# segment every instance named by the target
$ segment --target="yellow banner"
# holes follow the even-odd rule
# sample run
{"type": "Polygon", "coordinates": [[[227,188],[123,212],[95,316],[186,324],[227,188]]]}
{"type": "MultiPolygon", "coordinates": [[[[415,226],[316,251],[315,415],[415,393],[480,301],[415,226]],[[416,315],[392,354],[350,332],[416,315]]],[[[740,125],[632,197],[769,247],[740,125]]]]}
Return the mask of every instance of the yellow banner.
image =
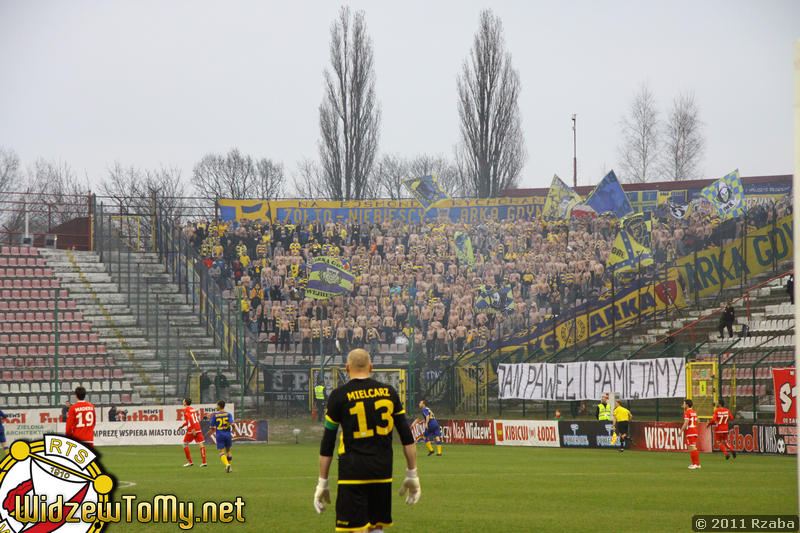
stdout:
{"type": "Polygon", "coordinates": [[[778,220],[774,230],[771,226],[764,227],[749,233],[743,243],[741,238],[727,246],[707,249],[700,252],[682,257],[676,261],[682,285],[690,296],[697,290],[700,297],[716,293],[722,288],[733,286],[741,283],[744,275],[750,277],[764,272],[772,268],[774,262],[779,262],[793,257],[793,222],[791,215],[778,220]]]}
{"type": "Polygon", "coordinates": [[[617,293],[613,306],[610,301],[605,306],[576,315],[574,319],[565,320],[556,326],[556,348],[564,348],[588,340],[594,340],[611,335],[614,329],[618,330],[632,324],[641,318],[645,320],[650,318],[654,312],[659,314],[668,309],[682,308],[686,306],[684,294],[676,280],[678,274],[673,268],[669,275],[670,279],[666,282],[655,281],[643,286],[638,290],[627,291],[621,294],[617,293]]]}
{"type": "Polygon", "coordinates": [[[266,202],[247,200],[219,199],[220,215],[224,221],[239,220],[267,220],[287,222],[294,224],[305,224],[320,221],[324,223],[374,223],[397,220],[406,223],[416,223],[435,220],[442,216],[454,223],[460,222],[472,224],[492,220],[531,220],[541,215],[545,197],[523,197],[475,199],[449,199],[441,201],[427,211],[415,200],[320,201],[306,200],[286,200],[266,202]]]}

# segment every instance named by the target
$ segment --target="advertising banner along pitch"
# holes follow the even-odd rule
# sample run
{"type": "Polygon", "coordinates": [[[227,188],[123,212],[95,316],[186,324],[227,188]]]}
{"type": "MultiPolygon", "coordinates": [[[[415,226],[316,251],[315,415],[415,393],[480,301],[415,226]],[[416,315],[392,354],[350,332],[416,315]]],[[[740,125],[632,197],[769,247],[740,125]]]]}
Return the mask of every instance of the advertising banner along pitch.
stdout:
{"type": "Polygon", "coordinates": [[[685,396],[685,367],[683,358],[660,358],[656,359],[612,361],[593,361],[569,363],[503,364],[497,365],[499,399],[554,400],[597,400],[604,392],[618,391],[623,399],[677,398],[685,396]]]}
{"type": "Polygon", "coordinates": [[[497,445],[520,446],[555,447],[560,447],[559,436],[559,426],[557,421],[500,420],[495,420],[495,442],[497,445]]]}
{"type": "Polygon", "coordinates": [[[795,424],[797,416],[797,400],[795,390],[796,380],[795,367],[787,367],[781,368],[773,367],[772,372],[775,395],[775,424],[795,424]]]}
{"type": "Polygon", "coordinates": [[[561,447],[568,447],[599,448],[619,448],[619,441],[612,443],[613,433],[613,423],[605,421],[559,421],[559,429],[561,437],[561,447]]]}

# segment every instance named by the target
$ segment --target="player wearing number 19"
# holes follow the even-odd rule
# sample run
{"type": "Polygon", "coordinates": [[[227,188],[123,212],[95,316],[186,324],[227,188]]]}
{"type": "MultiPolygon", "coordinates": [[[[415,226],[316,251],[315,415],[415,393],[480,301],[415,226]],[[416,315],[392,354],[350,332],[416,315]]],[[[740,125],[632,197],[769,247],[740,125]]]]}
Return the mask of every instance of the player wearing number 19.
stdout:
{"type": "Polygon", "coordinates": [[[94,430],[96,418],[95,413],[95,407],[92,403],[85,401],[86,391],[84,387],[80,386],[75,389],[75,395],[78,401],[70,406],[67,414],[65,435],[93,446],[94,436],[94,430]]]}
{"type": "Polygon", "coordinates": [[[687,446],[689,447],[691,460],[693,462],[687,467],[690,469],[697,469],[701,468],[699,460],[699,453],[697,449],[698,429],[698,424],[697,415],[693,408],[693,403],[691,399],[685,399],[683,403],[684,413],[684,422],[681,429],[684,434],[687,446]]]}
{"type": "Polygon", "coordinates": [[[334,390],[328,398],[325,426],[320,448],[319,463],[319,478],[314,497],[314,509],[320,514],[325,508],[325,503],[330,503],[328,479],[338,428],[342,430],[339,448],[338,487],[336,506],[336,531],[363,531],[378,532],[391,525],[392,439],[392,430],[397,428],[403,448],[407,468],[400,495],[407,493],[406,504],[417,503],[421,493],[416,466],[416,450],[403,405],[395,388],[370,378],[372,368],[369,353],[362,349],[354,349],[348,355],[346,368],[351,380],[334,390]]]}

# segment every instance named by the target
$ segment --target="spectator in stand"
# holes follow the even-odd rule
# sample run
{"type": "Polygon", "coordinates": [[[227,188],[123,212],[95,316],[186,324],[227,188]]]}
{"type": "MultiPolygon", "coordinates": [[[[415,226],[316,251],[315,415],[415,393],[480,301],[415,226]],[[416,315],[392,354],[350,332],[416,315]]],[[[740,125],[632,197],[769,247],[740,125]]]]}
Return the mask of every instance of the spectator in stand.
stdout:
{"type": "Polygon", "coordinates": [[[209,390],[212,383],[207,371],[204,371],[199,378],[200,398],[201,403],[208,401],[207,395],[209,390]]]}
{"type": "Polygon", "coordinates": [[[221,399],[225,397],[225,393],[228,387],[228,381],[225,375],[220,371],[215,377],[214,383],[217,397],[221,399]]]}
{"type": "Polygon", "coordinates": [[[109,410],[108,413],[108,418],[109,422],[117,422],[118,420],[118,411],[115,405],[112,405],[109,410]]]}
{"type": "Polygon", "coordinates": [[[726,306],[723,310],[720,317],[718,331],[719,329],[720,340],[724,339],[723,329],[727,329],[730,338],[733,338],[733,325],[735,322],[735,311],[733,307],[732,302],[728,302],[726,306]]]}
{"type": "Polygon", "coordinates": [[[787,281],[786,286],[786,290],[789,295],[790,301],[791,304],[794,305],[794,297],[793,278],[793,274],[790,274],[787,281]]]}
{"type": "Polygon", "coordinates": [[[67,400],[61,410],[61,420],[62,422],[66,422],[69,410],[71,405],[69,401],[70,400],[67,400]]]}

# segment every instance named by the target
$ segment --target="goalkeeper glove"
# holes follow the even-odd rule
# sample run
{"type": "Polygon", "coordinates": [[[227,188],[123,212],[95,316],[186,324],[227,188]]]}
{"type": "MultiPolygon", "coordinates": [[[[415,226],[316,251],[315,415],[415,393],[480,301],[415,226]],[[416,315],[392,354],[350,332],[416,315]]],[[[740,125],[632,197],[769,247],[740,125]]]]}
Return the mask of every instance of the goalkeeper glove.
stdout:
{"type": "Polygon", "coordinates": [[[320,514],[325,510],[325,503],[330,504],[331,502],[330,497],[330,493],[327,479],[319,478],[314,497],[314,507],[317,513],[320,514]]]}
{"type": "Polygon", "coordinates": [[[408,491],[406,498],[406,504],[415,504],[420,498],[421,494],[421,490],[416,468],[406,470],[406,475],[399,493],[401,497],[408,491]]]}

